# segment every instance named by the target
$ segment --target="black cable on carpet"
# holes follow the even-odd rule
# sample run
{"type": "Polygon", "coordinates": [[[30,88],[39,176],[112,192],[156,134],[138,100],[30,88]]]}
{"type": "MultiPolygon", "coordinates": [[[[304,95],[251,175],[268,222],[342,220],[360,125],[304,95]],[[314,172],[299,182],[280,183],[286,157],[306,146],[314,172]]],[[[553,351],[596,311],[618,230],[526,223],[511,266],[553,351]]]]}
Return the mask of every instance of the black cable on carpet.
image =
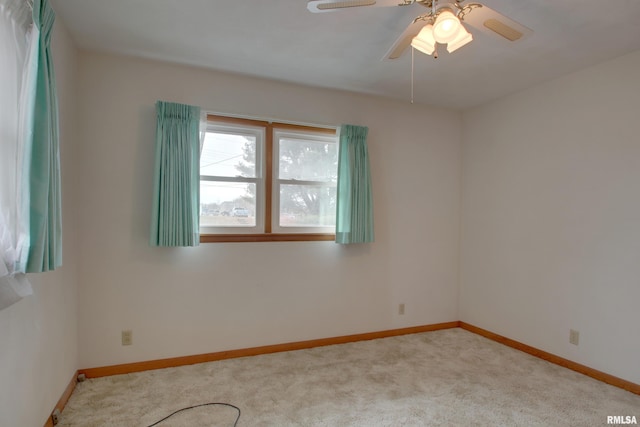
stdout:
{"type": "Polygon", "coordinates": [[[231,407],[237,410],[238,414],[233,425],[235,427],[236,427],[241,414],[240,408],[234,405],[227,403],[214,402],[210,403],[201,404],[183,408],[176,411],[156,422],[147,427],[153,427],[157,425],[166,420],[174,415],[183,411],[205,406],[212,406],[216,405],[225,406],[231,407]]]}

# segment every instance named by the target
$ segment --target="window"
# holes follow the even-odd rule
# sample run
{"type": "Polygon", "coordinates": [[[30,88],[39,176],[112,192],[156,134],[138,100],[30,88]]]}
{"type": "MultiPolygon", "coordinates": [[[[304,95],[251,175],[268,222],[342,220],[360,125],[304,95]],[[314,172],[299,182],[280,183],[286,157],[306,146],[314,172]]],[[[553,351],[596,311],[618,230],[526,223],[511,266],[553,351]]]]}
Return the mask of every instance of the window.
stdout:
{"type": "Polygon", "coordinates": [[[202,143],[200,166],[200,220],[201,242],[246,241],[326,240],[333,240],[335,236],[336,190],[337,176],[337,139],[335,129],[329,129],[209,115],[206,133],[202,143]]]}
{"type": "Polygon", "coordinates": [[[262,167],[264,144],[264,129],[260,127],[219,124],[212,124],[208,128],[202,145],[200,163],[200,226],[202,234],[257,233],[263,232],[264,200],[260,196],[264,191],[264,181],[262,167]]]}
{"type": "Polygon", "coordinates": [[[319,134],[274,130],[274,201],[273,205],[274,219],[274,229],[282,233],[292,229],[301,232],[335,232],[337,165],[337,145],[334,137],[319,134]]]}

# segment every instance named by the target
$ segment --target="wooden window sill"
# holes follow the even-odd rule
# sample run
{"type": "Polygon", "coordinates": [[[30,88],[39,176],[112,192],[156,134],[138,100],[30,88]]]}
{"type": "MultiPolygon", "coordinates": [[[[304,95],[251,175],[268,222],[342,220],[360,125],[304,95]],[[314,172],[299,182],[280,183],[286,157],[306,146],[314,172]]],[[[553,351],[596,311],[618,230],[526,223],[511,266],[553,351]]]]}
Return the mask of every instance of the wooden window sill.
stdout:
{"type": "Polygon", "coordinates": [[[302,234],[288,233],[267,233],[263,234],[200,234],[200,243],[211,243],[234,242],[274,242],[297,241],[335,241],[335,234],[307,233],[302,234]]]}

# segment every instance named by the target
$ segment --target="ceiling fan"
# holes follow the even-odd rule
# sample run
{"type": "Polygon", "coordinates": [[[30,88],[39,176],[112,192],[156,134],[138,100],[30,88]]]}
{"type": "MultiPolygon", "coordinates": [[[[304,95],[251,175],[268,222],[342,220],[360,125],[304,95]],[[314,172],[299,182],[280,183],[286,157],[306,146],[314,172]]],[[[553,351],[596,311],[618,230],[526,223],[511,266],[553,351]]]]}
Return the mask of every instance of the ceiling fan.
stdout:
{"type": "Polygon", "coordinates": [[[450,53],[469,43],[473,38],[472,34],[468,32],[463,24],[467,24],[472,27],[511,42],[516,42],[525,38],[534,31],[480,3],[465,3],[465,0],[346,0],[342,1],[326,0],[310,0],[307,5],[308,10],[314,13],[328,12],[353,7],[379,7],[394,6],[407,7],[416,3],[427,8],[428,12],[417,17],[412,21],[388,51],[383,59],[394,59],[399,58],[409,45],[428,55],[438,56],[437,45],[446,45],[447,51],[450,53]]]}

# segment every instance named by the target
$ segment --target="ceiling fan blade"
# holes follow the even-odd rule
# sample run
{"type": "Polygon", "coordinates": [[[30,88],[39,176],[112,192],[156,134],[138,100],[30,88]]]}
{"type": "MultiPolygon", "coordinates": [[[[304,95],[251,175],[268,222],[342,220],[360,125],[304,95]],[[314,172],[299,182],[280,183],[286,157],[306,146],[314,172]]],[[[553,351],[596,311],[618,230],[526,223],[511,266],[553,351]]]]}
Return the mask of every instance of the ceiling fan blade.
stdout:
{"type": "Polygon", "coordinates": [[[477,29],[513,42],[522,40],[534,32],[533,30],[505,16],[486,6],[475,3],[466,5],[467,11],[463,8],[463,22],[477,29]]]}
{"type": "Polygon", "coordinates": [[[406,49],[408,47],[409,47],[413,39],[427,23],[427,22],[420,20],[416,20],[410,24],[398,38],[382,59],[385,60],[391,60],[399,58],[406,49]]]}
{"type": "Polygon", "coordinates": [[[307,3],[308,10],[314,13],[318,13],[334,11],[340,9],[354,7],[361,7],[366,6],[377,7],[402,6],[412,4],[413,1],[399,0],[346,0],[342,1],[328,0],[312,0],[307,3]]]}

